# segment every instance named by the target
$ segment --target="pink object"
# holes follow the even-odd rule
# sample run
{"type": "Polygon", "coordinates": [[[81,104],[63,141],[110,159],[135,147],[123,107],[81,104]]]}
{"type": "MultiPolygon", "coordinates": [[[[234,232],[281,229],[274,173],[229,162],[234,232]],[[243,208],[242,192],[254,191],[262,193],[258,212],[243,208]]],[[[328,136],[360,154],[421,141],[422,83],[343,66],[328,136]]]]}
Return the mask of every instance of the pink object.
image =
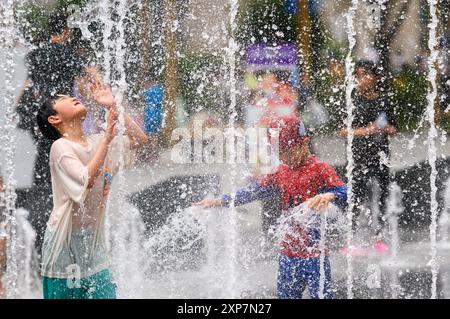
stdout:
{"type": "Polygon", "coordinates": [[[373,245],[373,250],[378,253],[387,253],[389,252],[389,248],[387,244],[383,241],[381,240],[377,240],[373,245]]]}
{"type": "MultiPolygon", "coordinates": [[[[351,248],[351,255],[356,257],[365,256],[368,254],[368,249],[365,247],[357,245],[352,245],[351,248]]],[[[340,250],[341,253],[345,255],[348,254],[349,249],[347,245],[340,250]]]]}

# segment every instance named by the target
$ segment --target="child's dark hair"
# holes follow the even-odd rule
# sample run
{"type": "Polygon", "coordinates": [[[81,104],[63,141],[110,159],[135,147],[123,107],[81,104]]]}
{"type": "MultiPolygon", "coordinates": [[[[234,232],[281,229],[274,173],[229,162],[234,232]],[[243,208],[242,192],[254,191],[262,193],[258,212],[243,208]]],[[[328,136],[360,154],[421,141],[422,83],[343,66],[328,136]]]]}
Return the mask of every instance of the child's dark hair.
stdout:
{"type": "Polygon", "coordinates": [[[69,16],[67,12],[63,9],[56,9],[49,17],[48,21],[49,29],[51,35],[59,35],[63,33],[68,27],[68,23],[67,23],[69,16]]]}
{"type": "Polygon", "coordinates": [[[52,125],[48,122],[48,118],[53,115],[57,114],[53,107],[57,98],[54,95],[49,97],[44,97],[40,108],[38,112],[36,117],[38,126],[43,135],[48,139],[52,141],[55,141],[61,137],[61,135],[57,129],[52,125]]]}
{"type": "Polygon", "coordinates": [[[355,65],[355,73],[358,69],[362,69],[373,74],[374,76],[378,77],[378,72],[377,65],[373,62],[369,60],[359,60],[355,65]]]}

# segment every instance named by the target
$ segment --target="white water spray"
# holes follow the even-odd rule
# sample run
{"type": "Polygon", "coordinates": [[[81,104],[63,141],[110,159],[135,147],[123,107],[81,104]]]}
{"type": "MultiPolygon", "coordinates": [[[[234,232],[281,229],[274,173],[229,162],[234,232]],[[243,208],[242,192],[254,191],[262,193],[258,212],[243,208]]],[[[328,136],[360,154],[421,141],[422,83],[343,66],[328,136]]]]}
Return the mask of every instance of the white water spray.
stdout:
{"type": "Polygon", "coordinates": [[[17,298],[18,294],[17,283],[18,279],[17,256],[17,235],[16,212],[15,204],[16,202],[16,191],[15,168],[14,159],[16,147],[15,131],[17,119],[15,109],[15,100],[13,82],[14,69],[15,43],[16,36],[14,26],[14,0],[6,0],[3,4],[3,11],[2,20],[5,27],[9,32],[4,33],[3,43],[4,45],[5,58],[2,62],[2,70],[4,71],[5,83],[5,87],[2,100],[4,108],[6,106],[6,122],[4,128],[5,137],[4,135],[5,173],[5,199],[6,209],[7,247],[7,265],[6,280],[7,298],[17,298]]]}
{"type": "Polygon", "coordinates": [[[440,239],[442,243],[448,243],[450,238],[449,239],[450,223],[450,178],[446,181],[446,185],[444,195],[444,206],[439,222],[440,235],[440,239]]]}
{"type": "Polygon", "coordinates": [[[320,271],[319,292],[319,297],[320,299],[324,299],[325,287],[325,271],[324,266],[326,251],[326,243],[327,225],[328,209],[327,209],[323,212],[318,212],[322,215],[320,215],[321,219],[320,226],[320,240],[319,244],[320,250],[320,271]]]}
{"type": "Polygon", "coordinates": [[[399,250],[399,243],[398,222],[400,214],[402,213],[404,209],[402,203],[402,191],[399,185],[395,182],[390,185],[390,192],[387,205],[387,212],[390,228],[390,241],[391,247],[390,262],[393,266],[390,274],[391,280],[390,285],[393,299],[397,299],[402,289],[399,284],[398,275],[398,270],[395,266],[396,260],[398,256],[399,250]]]}
{"type": "Polygon", "coordinates": [[[398,219],[400,215],[404,209],[402,203],[402,191],[399,185],[395,182],[390,185],[390,193],[388,201],[387,210],[388,220],[389,218],[391,241],[391,258],[394,259],[397,257],[399,249],[398,219]]]}
{"type": "Polygon", "coordinates": [[[111,0],[101,0],[100,5],[100,15],[99,20],[104,26],[102,43],[103,47],[103,51],[102,53],[103,57],[104,71],[105,80],[110,82],[111,74],[111,48],[112,44],[110,38],[112,34],[113,22],[111,18],[111,0]]]}
{"type": "Polygon", "coordinates": [[[352,99],[352,93],[355,87],[354,68],[354,64],[352,56],[356,41],[354,23],[355,14],[358,6],[358,0],[352,0],[351,6],[347,14],[347,32],[349,44],[349,50],[345,61],[346,75],[345,84],[346,82],[346,94],[347,116],[347,129],[348,133],[347,138],[347,171],[346,175],[348,180],[347,185],[347,201],[348,205],[347,210],[347,225],[348,229],[347,234],[347,243],[348,251],[346,256],[347,262],[347,297],[352,300],[353,296],[353,277],[352,254],[352,247],[351,247],[353,235],[352,231],[353,209],[353,173],[354,165],[352,148],[354,135],[352,127],[354,116],[354,105],[352,99]]]}
{"type": "MultiPolygon", "coordinates": [[[[127,0],[120,0],[117,7],[117,15],[120,16],[120,20],[116,25],[116,36],[115,40],[112,44],[115,60],[116,77],[112,83],[113,92],[116,99],[118,114],[118,137],[119,171],[116,175],[118,186],[115,198],[118,208],[115,216],[111,216],[111,222],[112,231],[111,235],[113,255],[115,269],[114,276],[119,285],[118,297],[130,298],[142,297],[143,290],[137,286],[132,289],[125,289],[129,284],[129,277],[135,278],[140,276],[142,282],[141,269],[128,265],[130,249],[139,247],[139,235],[134,233],[139,225],[139,217],[136,213],[130,217],[128,205],[126,205],[125,192],[127,188],[124,172],[125,164],[125,145],[124,134],[125,136],[125,107],[124,102],[127,98],[126,94],[127,88],[125,64],[126,62],[125,57],[127,45],[125,38],[125,21],[128,13],[127,0]]],[[[112,12],[116,8],[111,8],[112,12]]]]}
{"type": "Polygon", "coordinates": [[[39,271],[39,267],[37,257],[35,253],[35,243],[36,233],[27,219],[29,213],[22,209],[18,209],[16,221],[17,221],[17,260],[18,264],[17,267],[18,273],[22,275],[17,280],[18,297],[23,298],[39,298],[41,294],[40,291],[42,289],[41,285],[41,281],[38,275],[39,271]]]}
{"type": "Polygon", "coordinates": [[[428,45],[430,52],[430,57],[428,61],[428,73],[427,78],[432,87],[428,89],[427,98],[428,103],[426,111],[430,126],[428,134],[428,161],[431,168],[430,178],[431,194],[430,202],[431,212],[430,237],[431,247],[431,258],[430,262],[432,275],[431,298],[436,300],[437,296],[437,280],[439,268],[437,257],[437,249],[436,245],[437,237],[437,212],[438,206],[437,197],[436,176],[437,178],[436,159],[436,139],[438,135],[435,122],[435,112],[434,107],[437,94],[437,86],[436,82],[437,76],[436,64],[438,57],[438,52],[436,48],[438,44],[437,40],[436,31],[438,25],[437,10],[437,0],[428,0],[429,5],[431,20],[428,26],[429,30],[429,36],[428,45]]]}
{"type": "MultiPolygon", "coordinates": [[[[237,0],[230,0],[229,40],[227,50],[227,59],[229,71],[230,107],[229,105],[230,115],[229,124],[231,136],[233,141],[230,154],[229,155],[230,163],[232,163],[231,178],[230,183],[232,187],[231,192],[233,195],[236,191],[235,186],[236,169],[235,158],[236,156],[234,144],[234,128],[237,115],[236,107],[237,101],[236,76],[236,56],[238,49],[238,45],[235,38],[235,34],[237,27],[236,19],[239,5],[237,0]]],[[[236,292],[237,266],[237,253],[236,246],[238,238],[237,229],[237,211],[234,206],[234,198],[230,205],[230,228],[227,246],[230,252],[229,268],[230,272],[230,279],[228,285],[228,290],[230,294],[229,298],[237,298],[236,292]]]]}

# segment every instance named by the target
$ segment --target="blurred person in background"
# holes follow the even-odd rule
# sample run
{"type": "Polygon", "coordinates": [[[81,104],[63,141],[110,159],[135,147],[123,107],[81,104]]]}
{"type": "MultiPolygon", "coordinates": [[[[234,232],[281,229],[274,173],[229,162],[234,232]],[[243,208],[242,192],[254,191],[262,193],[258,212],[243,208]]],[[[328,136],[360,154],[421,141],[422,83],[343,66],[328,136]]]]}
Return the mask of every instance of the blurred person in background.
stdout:
{"type": "MultiPolygon", "coordinates": [[[[376,65],[372,61],[362,60],[356,64],[355,75],[357,85],[353,95],[353,100],[355,107],[354,120],[352,124],[354,138],[352,146],[352,150],[354,163],[353,176],[354,207],[352,228],[354,233],[358,227],[358,219],[363,208],[363,204],[367,199],[371,200],[374,194],[368,189],[369,181],[377,181],[380,188],[378,226],[376,230],[375,242],[372,247],[376,252],[386,253],[390,250],[384,240],[384,231],[386,220],[385,216],[389,191],[390,173],[388,165],[389,153],[389,141],[388,137],[396,134],[396,121],[388,103],[381,97],[377,86],[379,79],[376,65]]],[[[364,247],[354,247],[351,251],[355,254],[364,254],[364,247]]],[[[339,132],[340,137],[346,138],[348,134],[347,128],[342,128],[339,132]]],[[[348,247],[344,247],[342,252],[347,253],[348,247]]]]}
{"type": "Polygon", "coordinates": [[[148,136],[148,140],[147,144],[143,150],[144,154],[143,155],[146,160],[152,162],[157,161],[159,154],[159,140],[162,127],[164,107],[163,106],[165,93],[163,85],[155,81],[149,81],[145,87],[143,94],[144,102],[144,112],[143,117],[144,131],[148,136]]]}

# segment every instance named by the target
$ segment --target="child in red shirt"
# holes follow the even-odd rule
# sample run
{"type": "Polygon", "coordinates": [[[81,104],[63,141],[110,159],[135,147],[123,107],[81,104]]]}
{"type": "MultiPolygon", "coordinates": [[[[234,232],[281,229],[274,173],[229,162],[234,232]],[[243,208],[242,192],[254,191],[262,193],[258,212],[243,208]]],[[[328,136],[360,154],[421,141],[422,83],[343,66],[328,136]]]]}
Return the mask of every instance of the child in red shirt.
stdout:
{"type": "MultiPolygon", "coordinates": [[[[309,150],[309,138],[306,134],[303,123],[297,117],[284,117],[269,126],[280,129],[279,138],[280,159],[284,163],[272,174],[265,175],[259,182],[250,185],[246,188],[238,191],[233,197],[226,195],[218,199],[205,199],[195,205],[207,207],[229,206],[232,201],[235,206],[243,205],[255,200],[267,199],[281,196],[283,208],[287,214],[289,209],[308,201],[308,207],[318,210],[333,202],[340,207],[345,207],[347,200],[347,188],[331,166],[317,159],[309,150]]],[[[304,290],[308,285],[311,298],[319,298],[320,282],[320,258],[321,250],[319,246],[320,236],[320,231],[316,229],[305,229],[296,225],[293,232],[284,234],[280,254],[277,287],[279,298],[288,299],[301,298],[304,290]]],[[[325,275],[323,297],[332,299],[331,282],[331,272],[327,249],[325,247],[324,271],[325,275]]]]}

